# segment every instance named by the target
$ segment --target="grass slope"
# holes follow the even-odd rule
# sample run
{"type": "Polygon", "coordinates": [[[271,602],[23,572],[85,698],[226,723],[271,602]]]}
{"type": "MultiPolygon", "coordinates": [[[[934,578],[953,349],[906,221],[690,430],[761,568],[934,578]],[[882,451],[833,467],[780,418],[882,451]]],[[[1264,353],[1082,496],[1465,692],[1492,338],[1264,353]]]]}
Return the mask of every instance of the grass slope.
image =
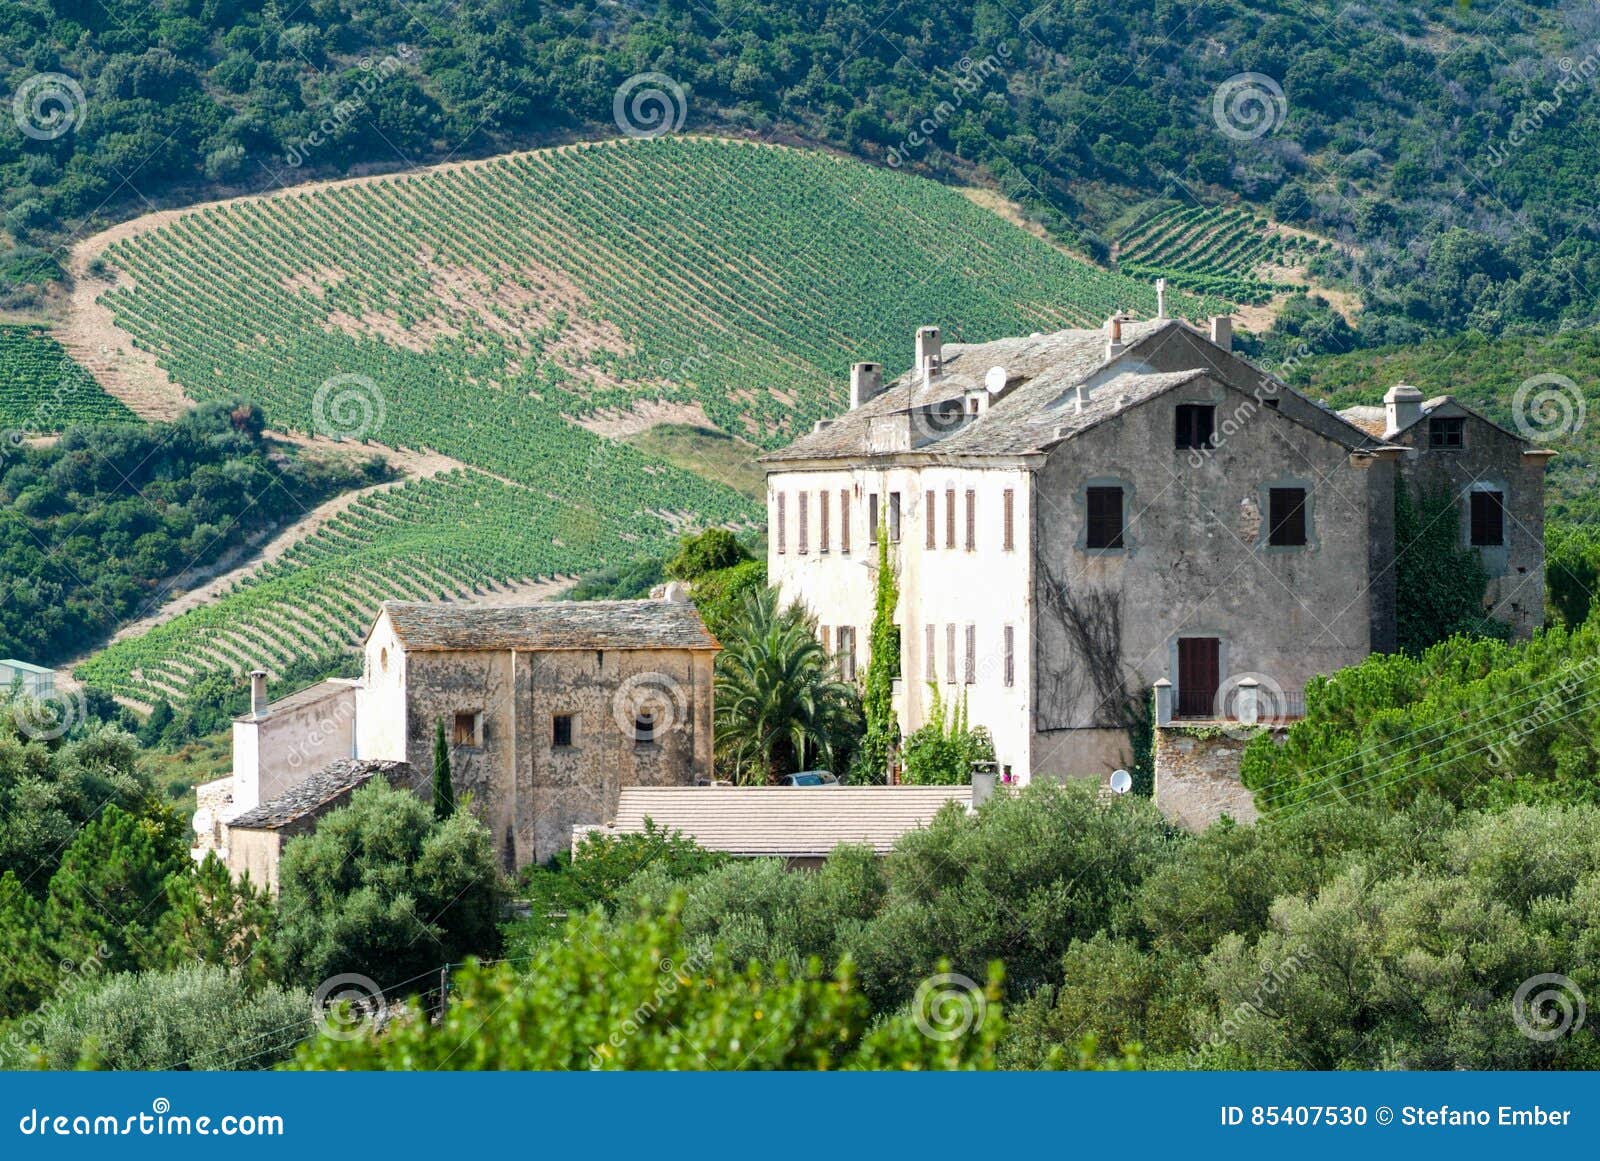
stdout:
{"type": "MultiPolygon", "coordinates": [[[[354,638],[386,596],[472,596],[511,582],[596,571],[659,548],[684,525],[757,519],[744,448],[714,435],[698,445],[671,433],[630,441],[600,437],[637,405],[708,419],[746,444],[777,447],[842,405],[848,363],[876,358],[892,373],[907,366],[916,325],[939,322],[950,338],[976,340],[1097,321],[1118,307],[1153,311],[1154,288],[1079,262],[938,184],[818,153],[701,139],[667,139],[533,152],[478,165],[203,209],[117,243],[105,253],[120,279],[106,297],[118,320],[193,398],[241,394],[261,403],[275,429],[336,433],[446,453],[474,469],[365,501],[232,595],[115,646],[80,669],[85,677],[140,700],[181,695],[200,678],[264,664],[270,671],[354,638]]],[[[1180,295],[1174,310],[1200,316],[1218,303],[1180,295]]]]}

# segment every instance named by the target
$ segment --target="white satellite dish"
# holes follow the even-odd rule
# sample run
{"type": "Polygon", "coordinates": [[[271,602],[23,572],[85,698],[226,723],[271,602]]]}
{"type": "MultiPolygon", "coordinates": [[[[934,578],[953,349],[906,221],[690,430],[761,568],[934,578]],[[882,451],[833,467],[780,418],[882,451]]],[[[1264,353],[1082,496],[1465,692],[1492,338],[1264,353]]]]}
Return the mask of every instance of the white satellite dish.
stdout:
{"type": "Polygon", "coordinates": [[[1117,794],[1125,794],[1132,789],[1133,781],[1131,774],[1126,769],[1117,769],[1111,774],[1109,784],[1112,791],[1117,794]]]}
{"type": "Polygon", "coordinates": [[[1005,368],[1001,366],[993,366],[987,372],[985,378],[985,385],[990,394],[998,394],[1003,391],[1008,380],[1008,374],[1005,368]]]}

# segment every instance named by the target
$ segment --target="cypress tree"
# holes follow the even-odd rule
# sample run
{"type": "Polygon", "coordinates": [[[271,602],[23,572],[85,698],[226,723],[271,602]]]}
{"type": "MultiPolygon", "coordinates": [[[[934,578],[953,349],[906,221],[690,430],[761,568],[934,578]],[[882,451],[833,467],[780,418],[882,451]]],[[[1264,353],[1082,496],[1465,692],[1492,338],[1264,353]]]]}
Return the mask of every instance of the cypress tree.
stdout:
{"type": "Polygon", "coordinates": [[[879,783],[887,781],[890,756],[899,741],[899,728],[893,705],[893,682],[899,675],[900,639],[894,616],[898,601],[898,579],[890,558],[886,531],[887,519],[879,519],[877,549],[878,556],[874,616],[870,636],[870,657],[863,685],[862,706],[866,722],[866,732],[860,748],[857,771],[861,780],[879,783]]]}
{"type": "Polygon", "coordinates": [[[441,821],[454,815],[456,808],[449,751],[442,719],[436,725],[433,753],[432,797],[435,817],[441,821]]]}

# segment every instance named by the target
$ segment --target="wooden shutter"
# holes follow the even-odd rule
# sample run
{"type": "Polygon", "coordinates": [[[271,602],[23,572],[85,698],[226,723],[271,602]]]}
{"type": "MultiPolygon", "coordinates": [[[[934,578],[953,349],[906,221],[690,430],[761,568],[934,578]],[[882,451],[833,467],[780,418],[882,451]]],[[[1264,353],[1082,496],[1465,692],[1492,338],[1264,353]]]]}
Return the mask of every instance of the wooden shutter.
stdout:
{"type": "Polygon", "coordinates": [[[776,496],[776,517],[777,551],[780,555],[786,552],[786,493],[779,491],[776,496]]]}
{"type": "Polygon", "coordinates": [[[932,623],[925,626],[925,680],[932,682],[937,681],[936,628],[932,623]]]}
{"type": "Polygon", "coordinates": [[[946,681],[953,685],[956,681],[956,658],[957,654],[956,641],[956,625],[950,622],[946,627],[946,648],[947,652],[946,665],[946,681]]]}
{"type": "Polygon", "coordinates": [[[946,504],[946,539],[945,548],[950,549],[956,548],[956,495],[954,489],[947,489],[945,494],[946,504]]]}
{"type": "Polygon", "coordinates": [[[1274,546],[1302,546],[1307,543],[1306,526],[1306,491],[1301,488],[1270,488],[1269,493],[1269,525],[1268,544],[1274,546]]]}
{"type": "Polygon", "coordinates": [[[976,682],[976,632],[975,625],[970,623],[966,627],[965,636],[964,679],[968,685],[976,682]]]}
{"type": "Polygon", "coordinates": [[[1007,488],[1003,493],[1003,551],[1013,551],[1015,547],[1014,536],[1014,489],[1007,488]]]}
{"type": "Polygon", "coordinates": [[[819,493],[819,552],[824,555],[830,552],[830,492],[826,489],[821,489],[819,493]]]}
{"type": "Polygon", "coordinates": [[[1003,630],[1004,653],[1003,662],[1003,681],[1006,688],[1014,687],[1015,672],[1014,661],[1014,625],[1006,624],[1003,630]]]}
{"type": "Polygon", "coordinates": [[[1120,548],[1124,546],[1123,533],[1123,493],[1121,487],[1089,487],[1086,494],[1087,518],[1086,547],[1093,549],[1120,548]]]}
{"type": "Polygon", "coordinates": [[[930,550],[937,548],[936,525],[936,493],[929,489],[925,494],[925,548],[930,550]]]}
{"type": "Polygon", "coordinates": [[[797,550],[799,554],[808,554],[808,538],[809,494],[806,490],[798,493],[798,519],[797,550]]]}
{"type": "Polygon", "coordinates": [[[967,489],[965,493],[965,550],[972,552],[975,548],[976,494],[974,489],[967,489]]]}
{"type": "Polygon", "coordinates": [[[851,507],[850,502],[851,494],[848,489],[840,490],[840,545],[842,554],[847,555],[851,553],[851,507]]]}

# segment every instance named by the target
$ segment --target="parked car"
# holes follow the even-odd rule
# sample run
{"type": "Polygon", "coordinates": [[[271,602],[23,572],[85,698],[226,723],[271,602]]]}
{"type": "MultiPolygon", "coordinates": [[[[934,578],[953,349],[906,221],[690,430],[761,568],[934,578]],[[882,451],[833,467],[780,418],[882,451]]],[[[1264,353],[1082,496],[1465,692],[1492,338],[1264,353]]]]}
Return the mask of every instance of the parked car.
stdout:
{"type": "Polygon", "coordinates": [[[840,786],[840,780],[830,772],[819,770],[799,772],[784,776],[780,781],[780,785],[788,787],[813,787],[840,786]]]}

